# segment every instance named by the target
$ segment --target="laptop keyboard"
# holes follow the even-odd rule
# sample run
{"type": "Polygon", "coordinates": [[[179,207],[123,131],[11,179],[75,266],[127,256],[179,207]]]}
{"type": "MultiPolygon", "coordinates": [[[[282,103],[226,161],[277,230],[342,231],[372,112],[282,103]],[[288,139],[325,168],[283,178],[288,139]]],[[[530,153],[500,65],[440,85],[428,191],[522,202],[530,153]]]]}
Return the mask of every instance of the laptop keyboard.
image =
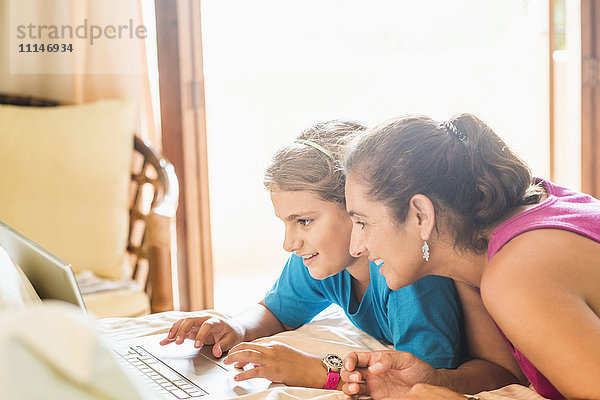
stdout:
{"type": "Polygon", "coordinates": [[[188,399],[206,396],[208,393],[167,365],[153,355],[141,346],[132,346],[121,351],[115,351],[127,365],[133,366],[139,375],[143,376],[150,383],[154,390],[166,398],[179,399],[188,399]]]}

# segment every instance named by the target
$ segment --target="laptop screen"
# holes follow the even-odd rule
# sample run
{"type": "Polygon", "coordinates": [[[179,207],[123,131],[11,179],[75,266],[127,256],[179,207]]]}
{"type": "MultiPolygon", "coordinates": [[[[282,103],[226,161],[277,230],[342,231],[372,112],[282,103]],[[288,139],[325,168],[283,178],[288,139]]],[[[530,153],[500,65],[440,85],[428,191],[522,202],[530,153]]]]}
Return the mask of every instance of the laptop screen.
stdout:
{"type": "Polygon", "coordinates": [[[11,257],[21,268],[42,300],[49,299],[61,300],[75,305],[86,311],[85,305],[70,264],[57,257],[8,225],[0,220],[0,246],[6,250],[11,257]]]}

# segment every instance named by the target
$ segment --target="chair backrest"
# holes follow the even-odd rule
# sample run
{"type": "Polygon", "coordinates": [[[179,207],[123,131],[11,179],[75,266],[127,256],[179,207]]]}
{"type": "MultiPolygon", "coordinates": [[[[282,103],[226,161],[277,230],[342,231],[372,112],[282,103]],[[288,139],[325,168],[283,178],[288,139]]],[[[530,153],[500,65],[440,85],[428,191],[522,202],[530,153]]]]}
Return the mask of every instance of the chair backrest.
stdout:
{"type": "Polygon", "coordinates": [[[130,203],[130,218],[129,239],[127,249],[131,257],[131,263],[133,267],[132,278],[138,281],[152,297],[156,297],[157,283],[167,280],[170,287],[172,261],[171,254],[173,245],[171,231],[171,226],[177,209],[178,193],[178,183],[173,166],[164,159],[150,144],[135,135],[134,142],[134,157],[131,176],[130,203]],[[162,265],[165,256],[168,256],[168,265],[162,265]]]}
{"type": "MultiPolygon", "coordinates": [[[[130,206],[129,231],[127,247],[132,267],[131,276],[150,295],[152,312],[173,310],[172,280],[171,275],[173,259],[174,233],[173,225],[176,212],[179,193],[178,182],[173,166],[149,143],[136,136],[134,138],[131,180],[130,185],[130,206]]],[[[59,101],[16,95],[0,94],[0,104],[24,106],[47,107],[59,106],[59,101]]]]}

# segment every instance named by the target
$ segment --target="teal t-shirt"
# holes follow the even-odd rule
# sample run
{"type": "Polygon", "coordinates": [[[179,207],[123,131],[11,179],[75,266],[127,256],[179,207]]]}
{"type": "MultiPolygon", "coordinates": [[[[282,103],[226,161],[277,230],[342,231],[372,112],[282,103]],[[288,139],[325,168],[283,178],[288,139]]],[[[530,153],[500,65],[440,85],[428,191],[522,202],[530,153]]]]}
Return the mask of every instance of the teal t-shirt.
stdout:
{"type": "Polygon", "coordinates": [[[320,281],[311,277],[301,258],[294,254],[289,259],[277,281],[265,296],[265,303],[269,310],[285,325],[296,328],[307,323],[319,313],[333,303],[340,306],[355,326],[381,341],[393,344],[396,350],[407,351],[427,362],[436,368],[457,368],[461,359],[461,341],[462,313],[458,296],[452,279],[438,276],[428,276],[406,287],[393,291],[387,286],[384,276],[379,273],[379,267],[371,262],[370,267],[371,282],[359,304],[351,289],[352,277],[346,270],[320,281]]]}

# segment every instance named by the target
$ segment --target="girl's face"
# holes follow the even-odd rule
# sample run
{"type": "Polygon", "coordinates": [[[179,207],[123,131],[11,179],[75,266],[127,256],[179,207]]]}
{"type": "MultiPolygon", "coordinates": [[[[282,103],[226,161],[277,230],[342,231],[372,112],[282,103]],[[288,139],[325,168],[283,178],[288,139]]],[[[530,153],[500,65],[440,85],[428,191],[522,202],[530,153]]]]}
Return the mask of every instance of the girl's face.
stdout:
{"type": "Polygon", "coordinates": [[[322,200],[318,195],[308,191],[271,191],[271,198],[276,216],[285,223],[285,234],[283,247],[287,252],[292,252],[301,257],[311,276],[316,279],[323,279],[338,273],[354,263],[357,259],[351,256],[348,251],[352,229],[352,222],[342,206],[333,202],[322,200]]]}
{"type": "Polygon", "coordinates": [[[418,231],[414,225],[410,223],[410,215],[402,225],[397,224],[389,207],[383,203],[369,200],[366,194],[366,187],[351,176],[347,176],[345,192],[347,209],[353,223],[350,247],[350,253],[354,256],[367,254],[370,261],[383,262],[379,272],[385,276],[387,284],[393,291],[413,283],[425,275],[421,248],[423,244],[418,231]]]}

